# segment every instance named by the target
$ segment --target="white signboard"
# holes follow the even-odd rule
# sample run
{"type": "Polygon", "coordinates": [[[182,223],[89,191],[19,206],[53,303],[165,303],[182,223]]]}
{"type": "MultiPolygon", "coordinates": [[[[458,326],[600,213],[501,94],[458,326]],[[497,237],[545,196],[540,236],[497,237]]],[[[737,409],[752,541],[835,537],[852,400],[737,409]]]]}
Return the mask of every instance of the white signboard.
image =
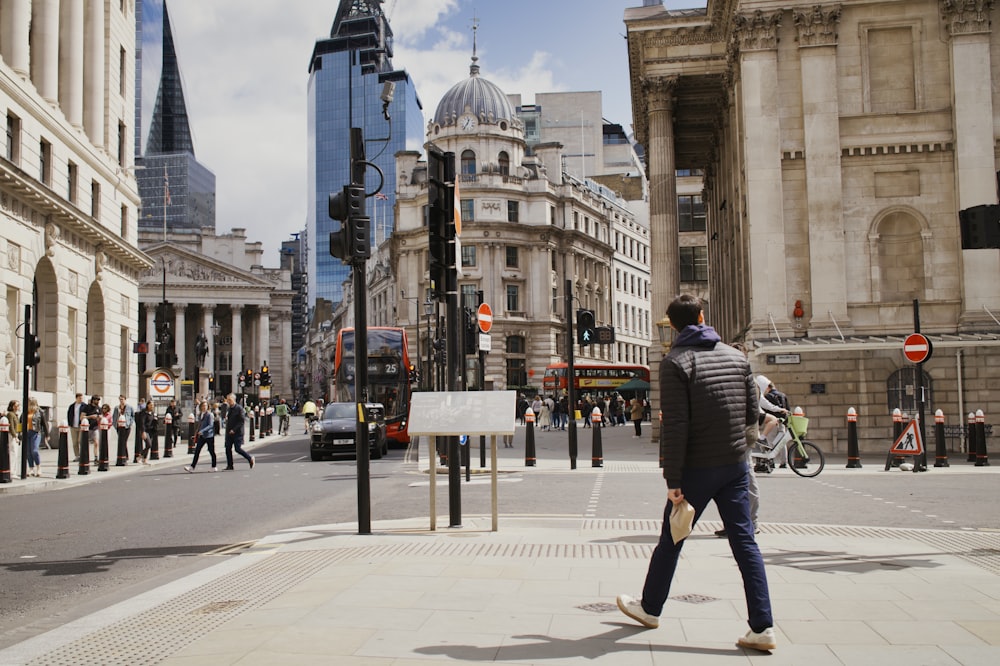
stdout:
{"type": "Polygon", "coordinates": [[[478,391],[468,392],[446,391],[442,392],[419,392],[411,395],[410,421],[408,431],[410,435],[430,435],[449,436],[472,435],[513,435],[515,431],[516,391],[478,391]]]}
{"type": "Polygon", "coordinates": [[[479,343],[478,350],[484,352],[491,352],[491,338],[489,334],[481,333],[479,335],[479,343]]]}

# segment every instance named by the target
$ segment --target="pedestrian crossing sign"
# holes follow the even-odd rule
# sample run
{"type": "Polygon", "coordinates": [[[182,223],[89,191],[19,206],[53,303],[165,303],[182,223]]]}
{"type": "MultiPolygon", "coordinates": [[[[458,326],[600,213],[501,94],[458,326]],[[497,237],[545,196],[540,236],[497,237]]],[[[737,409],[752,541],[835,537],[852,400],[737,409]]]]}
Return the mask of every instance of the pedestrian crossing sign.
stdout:
{"type": "Polygon", "coordinates": [[[918,456],[922,455],[924,451],[917,420],[911,420],[906,426],[894,443],[889,454],[896,455],[918,456]]]}

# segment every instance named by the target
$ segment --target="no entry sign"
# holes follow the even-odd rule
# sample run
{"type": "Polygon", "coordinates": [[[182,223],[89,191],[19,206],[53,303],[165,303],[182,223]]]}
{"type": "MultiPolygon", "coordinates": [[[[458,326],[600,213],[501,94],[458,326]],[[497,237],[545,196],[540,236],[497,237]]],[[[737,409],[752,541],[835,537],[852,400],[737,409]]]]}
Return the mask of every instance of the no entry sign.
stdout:
{"type": "Polygon", "coordinates": [[[929,359],[932,353],[932,346],[930,340],[921,334],[917,333],[913,333],[906,337],[904,341],[903,348],[904,355],[910,362],[917,363],[921,363],[929,359]]]}
{"type": "Polygon", "coordinates": [[[479,327],[482,333],[488,333],[492,326],[493,317],[492,316],[492,311],[490,307],[486,302],[479,305],[477,313],[477,318],[479,327]]]}

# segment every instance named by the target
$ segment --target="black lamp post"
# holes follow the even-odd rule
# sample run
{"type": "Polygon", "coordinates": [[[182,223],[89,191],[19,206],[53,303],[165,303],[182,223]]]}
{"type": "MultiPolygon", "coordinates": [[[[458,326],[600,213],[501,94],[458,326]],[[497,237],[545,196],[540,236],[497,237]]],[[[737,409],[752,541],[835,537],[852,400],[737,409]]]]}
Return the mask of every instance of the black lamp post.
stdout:
{"type": "Polygon", "coordinates": [[[423,302],[424,312],[427,322],[426,337],[427,353],[427,357],[424,371],[421,373],[422,377],[422,384],[424,389],[434,388],[431,380],[432,368],[431,356],[432,352],[431,327],[430,329],[431,320],[435,314],[435,303],[428,298],[423,302]]]}

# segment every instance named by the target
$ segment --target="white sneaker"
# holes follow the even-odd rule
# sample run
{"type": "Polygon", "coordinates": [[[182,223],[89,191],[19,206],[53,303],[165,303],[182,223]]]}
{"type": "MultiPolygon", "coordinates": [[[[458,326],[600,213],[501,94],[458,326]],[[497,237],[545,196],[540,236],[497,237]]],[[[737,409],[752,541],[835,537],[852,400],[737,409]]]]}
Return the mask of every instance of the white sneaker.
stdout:
{"type": "Polygon", "coordinates": [[[737,646],[763,651],[768,651],[776,649],[776,637],[773,628],[769,627],[760,632],[755,632],[749,629],[745,636],[741,637],[737,640],[737,646]]]}
{"type": "Polygon", "coordinates": [[[646,613],[642,607],[640,600],[634,598],[625,594],[617,596],[617,604],[620,610],[627,616],[633,619],[648,628],[656,628],[660,625],[658,617],[646,613]]]}
{"type": "Polygon", "coordinates": [[[185,465],[184,470],[190,473],[192,473],[194,472],[194,468],[190,466],[186,466],[185,465]]]}
{"type": "Polygon", "coordinates": [[[218,468],[216,467],[214,467],[210,470],[213,472],[217,472],[218,470],[218,468]]]}

